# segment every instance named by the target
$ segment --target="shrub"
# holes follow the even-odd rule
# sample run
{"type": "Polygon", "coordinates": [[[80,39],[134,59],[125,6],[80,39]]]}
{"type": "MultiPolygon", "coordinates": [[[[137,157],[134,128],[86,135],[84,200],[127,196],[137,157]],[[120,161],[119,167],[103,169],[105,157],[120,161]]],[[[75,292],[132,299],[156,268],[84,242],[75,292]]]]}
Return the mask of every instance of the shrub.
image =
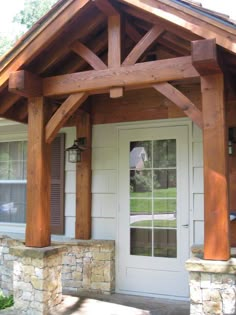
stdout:
{"type": "Polygon", "coordinates": [[[0,310],[3,309],[13,306],[14,302],[13,300],[13,296],[12,295],[8,296],[4,296],[2,292],[0,290],[0,310]]]}

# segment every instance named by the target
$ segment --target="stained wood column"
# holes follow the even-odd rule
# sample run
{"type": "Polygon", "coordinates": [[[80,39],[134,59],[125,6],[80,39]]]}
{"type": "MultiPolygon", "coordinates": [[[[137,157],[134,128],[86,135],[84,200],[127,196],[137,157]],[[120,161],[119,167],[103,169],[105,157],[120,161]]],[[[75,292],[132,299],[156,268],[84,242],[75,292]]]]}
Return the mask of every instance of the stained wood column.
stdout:
{"type": "Polygon", "coordinates": [[[91,238],[91,128],[90,115],[84,112],[84,113],[78,116],[76,125],[77,129],[77,138],[86,137],[87,141],[87,146],[86,150],[82,152],[82,161],[79,163],[77,163],[76,170],[76,218],[75,235],[77,239],[87,240],[91,238]]]}
{"type": "Polygon", "coordinates": [[[227,137],[225,115],[224,92],[224,82],[223,75],[217,61],[216,45],[214,40],[204,40],[192,42],[192,56],[193,64],[201,76],[202,105],[203,121],[204,182],[204,218],[205,222],[204,229],[204,259],[215,260],[228,260],[230,256],[229,227],[229,202],[228,197],[229,189],[228,185],[227,154],[227,137]]]}
{"type": "Polygon", "coordinates": [[[26,246],[35,247],[45,247],[50,245],[50,145],[45,143],[45,127],[48,117],[48,110],[45,105],[43,97],[30,97],[28,100],[28,150],[27,173],[27,206],[26,229],[26,246]]]}

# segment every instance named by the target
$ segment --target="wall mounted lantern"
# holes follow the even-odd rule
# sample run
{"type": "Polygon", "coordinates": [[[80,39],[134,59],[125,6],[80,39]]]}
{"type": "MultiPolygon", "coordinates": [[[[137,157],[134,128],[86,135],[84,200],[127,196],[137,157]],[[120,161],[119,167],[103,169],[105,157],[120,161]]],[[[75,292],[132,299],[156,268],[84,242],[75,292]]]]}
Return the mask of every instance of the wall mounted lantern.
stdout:
{"type": "Polygon", "coordinates": [[[82,153],[87,147],[87,142],[85,137],[82,137],[75,140],[74,139],[74,144],[70,147],[66,149],[66,152],[68,152],[68,162],[72,163],[76,163],[81,162],[82,153]]]}
{"type": "Polygon", "coordinates": [[[234,149],[234,145],[236,142],[236,128],[234,127],[232,127],[228,129],[228,153],[229,155],[233,155],[235,154],[234,149]]]}

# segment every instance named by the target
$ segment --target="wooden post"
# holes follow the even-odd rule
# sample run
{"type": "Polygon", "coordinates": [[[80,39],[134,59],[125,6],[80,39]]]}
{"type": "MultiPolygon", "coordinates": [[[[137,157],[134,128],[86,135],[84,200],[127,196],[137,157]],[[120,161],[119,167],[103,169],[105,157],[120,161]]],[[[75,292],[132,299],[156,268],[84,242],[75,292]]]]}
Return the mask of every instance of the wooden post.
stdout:
{"type": "Polygon", "coordinates": [[[87,148],[82,153],[82,161],[77,164],[76,171],[76,218],[75,235],[77,239],[81,239],[86,240],[91,238],[91,128],[90,115],[85,112],[78,116],[77,123],[77,138],[86,137],[87,141],[87,148]]]}
{"type": "Polygon", "coordinates": [[[214,40],[204,40],[192,42],[192,54],[193,64],[201,76],[202,103],[203,123],[203,137],[204,159],[204,218],[205,222],[204,231],[204,259],[215,260],[228,260],[230,256],[229,225],[229,204],[228,195],[227,144],[227,137],[225,116],[224,95],[224,84],[223,75],[217,62],[216,45],[214,40]]]}
{"type": "Polygon", "coordinates": [[[27,174],[27,207],[26,230],[26,246],[35,247],[45,247],[50,245],[50,145],[45,143],[45,127],[48,117],[48,110],[44,103],[44,97],[30,97],[28,101],[28,151],[27,174]]]}

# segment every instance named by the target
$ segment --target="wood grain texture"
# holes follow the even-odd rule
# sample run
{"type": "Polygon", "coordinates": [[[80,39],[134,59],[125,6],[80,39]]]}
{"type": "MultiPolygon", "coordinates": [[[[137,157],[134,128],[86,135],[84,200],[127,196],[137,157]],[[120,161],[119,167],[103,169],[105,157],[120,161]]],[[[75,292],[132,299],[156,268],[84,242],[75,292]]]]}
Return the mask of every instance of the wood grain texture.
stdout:
{"type": "Polygon", "coordinates": [[[54,114],[50,119],[46,126],[46,133],[45,140],[47,143],[51,143],[60,129],[63,127],[66,122],[71,116],[83,103],[87,98],[89,96],[85,93],[77,93],[79,94],[74,94],[69,96],[64,102],[57,110],[54,114]]]}
{"type": "Polygon", "coordinates": [[[228,159],[226,126],[224,100],[224,83],[222,74],[215,74],[201,77],[202,101],[203,107],[202,107],[204,127],[203,136],[204,160],[204,222],[205,226],[204,239],[204,258],[212,260],[228,260],[230,256],[229,227],[229,203],[228,170],[227,163],[228,159]]]}
{"type": "MultiPolygon", "coordinates": [[[[95,95],[91,97],[91,114],[92,124],[99,124],[114,123],[136,121],[159,119],[177,118],[186,117],[186,114],[172,102],[152,88],[142,89],[132,91],[126,91],[124,97],[117,99],[111,99],[107,94],[99,95],[95,95]]],[[[201,103],[200,90],[199,86],[189,86],[189,87],[180,89],[196,106],[201,111],[201,103]]]]}
{"type": "Polygon", "coordinates": [[[232,34],[227,33],[222,29],[217,28],[206,22],[201,23],[200,20],[194,19],[189,17],[185,15],[183,16],[181,11],[175,10],[165,10],[164,7],[160,8],[155,0],[146,0],[145,2],[141,0],[118,0],[121,2],[127,4],[132,7],[137,8],[141,11],[140,13],[142,17],[142,11],[151,15],[154,19],[159,18],[162,20],[173,23],[176,27],[181,27],[199,36],[207,39],[216,38],[217,44],[232,52],[236,53],[236,37],[232,34]]]}
{"type": "MultiPolygon", "coordinates": [[[[120,15],[113,15],[108,17],[108,67],[111,68],[116,68],[120,67],[121,63],[121,19],[120,15]]],[[[112,91],[112,87],[111,86],[110,93],[110,97],[112,98],[119,97],[123,95],[123,88],[118,86],[114,86],[116,90],[112,91]]]]}
{"type": "Polygon", "coordinates": [[[5,94],[0,96],[0,115],[2,115],[6,113],[20,98],[20,96],[15,94],[9,93],[5,94]]]}
{"type": "Polygon", "coordinates": [[[203,127],[203,120],[201,111],[182,93],[177,89],[170,84],[168,83],[160,83],[152,86],[155,89],[179,107],[196,125],[202,129],[203,127]]]}
{"type": "Polygon", "coordinates": [[[42,95],[42,83],[41,78],[34,74],[28,71],[22,70],[18,70],[20,71],[11,72],[9,77],[8,90],[13,93],[26,97],[33,97],[42,95]]]}
{"type": "Polygon", "coordinates": [[[84,8],[91,0],[74,0],[70,5],[65,7],[65,9],[61,12],[57,18],[52,20],[47,26],[47,31],[40,32],[34,40],[29,42],[27,46],[23,46],[22,50],[13,58],[9,60],[5,67],[1,70],[0,75],[0,87],[4,86],[8,79],[11,72],[19,70],[22,65],[27,62],[29,63],[34,57],[44,50],[47,45],[61,32],[62,32],[66,22],[70,21],[78,12],[80,10],[84,8]]]}
{"type": "Polygon", "coordinates": [[[45,125],[48,118],[47,106],[45,106],[43,97],[35,97],[29,99],[28,108],[28,148],[27,171],[27,203],[26,226],[26,246],[33,247],[44,247],[49,246],[51,241],[50,238],[50,145],[45,143],[45,125]]]}
{"type": "Polygon", "coordinates": [[[191,78],[198,78],[199,75],[192,65],[191,57],[179,57],[170,59],[136,64],[131,66],[120,67],[112,69],[95,71],[96,70],[87,71],[79,73],[68,74],[59,76],[51,77],[43,79],[43,92],[44,96],[63,95],[74,93],[89,91],[96,94],[100,90],[108,90],[113,87],[123,87],[127,88],[132,87],[138,87],[150,85],[161,82],[191,78]]]}
{"type": "Polygon", "coordinates": [[[77,131],[77,138],[86,137],[87,141],[87,146],[86,150],[82,154],[82,161],[79,163],[77,163],[76,170],[76,215],[75,238],[80,239],[87,240],[91,238],[91,126],[90,115],[84,112],[83,114],[79,115],[76,123],[77,131]]]}
{"type": "Polygon", "coordinates": [[[98,70],[102,70],[107,69],[107,67],[103,61],[91,50],[79,41],[75,41],[71,46],[72,51],[73,51],[83,58],[84,60],[88,62],[88,63],[93,69],[98,70]]]}
{"type": "MultiPolygon", "coordinates": [[[[165,30],[161,27],[157,25],[154,25],[142,38],[136,45],[129,54],[126,58],[122,64],[123,65],[130,65],[135,64],[138,60],[143,54],[153,43],[164,31],[165,30]]],[[[130,26],[129,29],[130,31],[130,26]]]]}
{"type": "Polygon", "coordinates": [[[93,3],[97,6],[99,10],[105,14],[105,15],[110,16],[118,15],[119,13],[113,5],[107,0],[92,0],[93,3]]]}
{"type": "Polygon", "coordinates": [[[205,75],[217,73],[221,73],[221,69],[218,62],[217,57],[217,52],[216,43],[215,39],[211,39],[207,40],[202,40],[194,41],[191,43],[192,47],[192,61],[193,65],[199,73],[201,75],[205,75]]]}

